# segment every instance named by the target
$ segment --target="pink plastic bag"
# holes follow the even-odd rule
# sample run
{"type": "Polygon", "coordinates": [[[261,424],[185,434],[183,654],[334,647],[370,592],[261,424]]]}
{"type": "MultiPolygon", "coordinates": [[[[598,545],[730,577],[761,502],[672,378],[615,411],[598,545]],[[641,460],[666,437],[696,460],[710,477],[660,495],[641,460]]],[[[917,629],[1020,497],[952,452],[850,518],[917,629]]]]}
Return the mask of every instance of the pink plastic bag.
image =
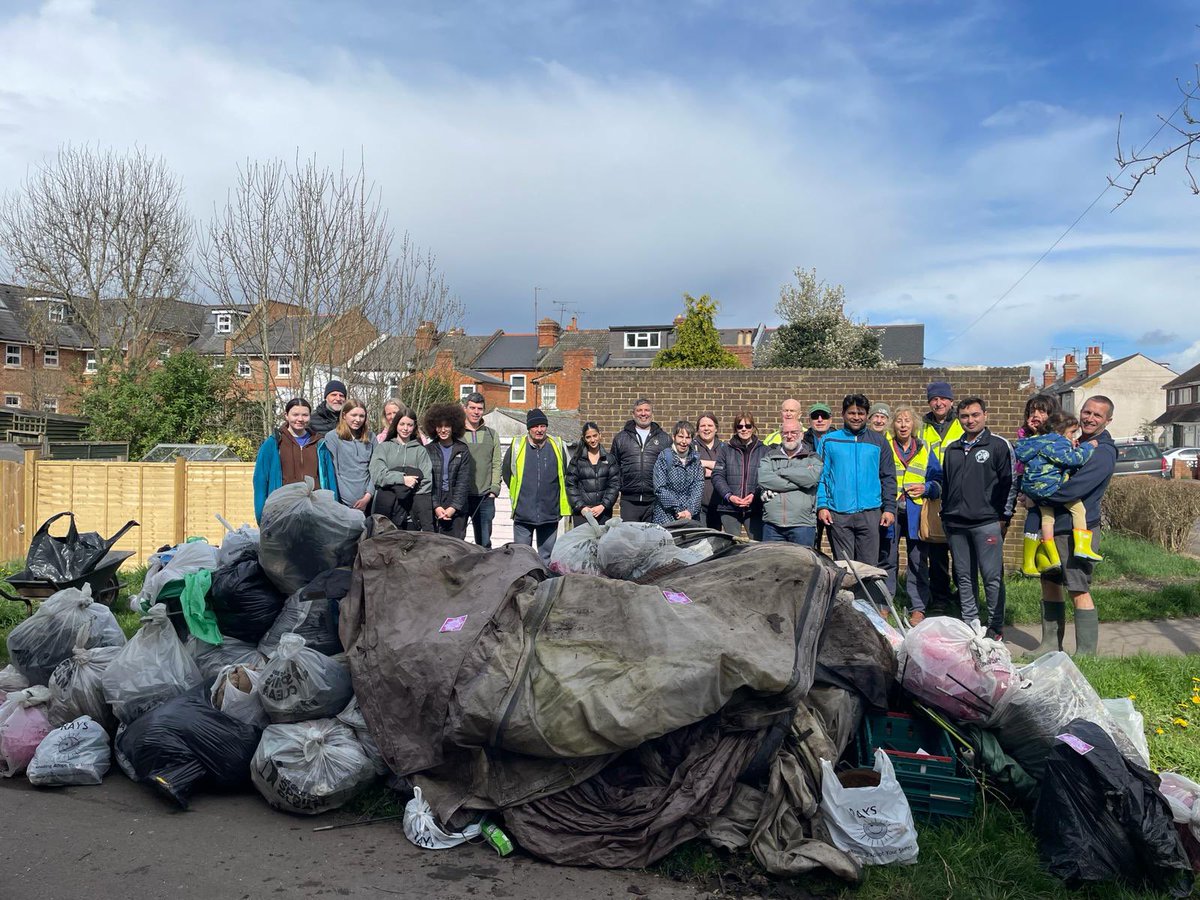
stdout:
{"type": "Polygon", "coordinates": [[[26,769],[41,742],[52,730],[48,718],[46,704],[50,698],[49,689],[44,686],[36,686],[11,693],[0,708],[0,776],[11,777],[21,773],[26,769]]]}
{"type": "Polygon", "coordinates": [[[959,619],[948,617],[928,617],[908,632],[898,653],[898,678],[905,689],[958,722],[983,723],[1004,705],[1006,694],[1019,678],[1008,651],[1001,642],[987,639],[959,619]]]}

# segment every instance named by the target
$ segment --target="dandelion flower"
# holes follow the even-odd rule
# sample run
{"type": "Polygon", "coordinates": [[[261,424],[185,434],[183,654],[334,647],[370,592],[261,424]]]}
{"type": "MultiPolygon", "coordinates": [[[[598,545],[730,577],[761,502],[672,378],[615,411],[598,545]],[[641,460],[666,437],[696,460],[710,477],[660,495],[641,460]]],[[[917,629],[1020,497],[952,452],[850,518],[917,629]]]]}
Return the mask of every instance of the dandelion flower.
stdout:
{"type": "Polygon", "coordinates": [[[1173,723],[1182,728],[1187,728],[1189,724],[1187,720],[1182,718],[1174,718],[1173,723]]]}
{"type": "Polygon", "coordinates": [[[1137,699],[1136,698],[1137,694],[1129,694],[1128,699],[1132,701],[1137,699]]]}
{"type": "Polygon", "coordinates": [[[1156,730],[1156,734],[1159,735],[1163,735],[1165,732],[1163,728],[1157,726],[1156,730]]]}

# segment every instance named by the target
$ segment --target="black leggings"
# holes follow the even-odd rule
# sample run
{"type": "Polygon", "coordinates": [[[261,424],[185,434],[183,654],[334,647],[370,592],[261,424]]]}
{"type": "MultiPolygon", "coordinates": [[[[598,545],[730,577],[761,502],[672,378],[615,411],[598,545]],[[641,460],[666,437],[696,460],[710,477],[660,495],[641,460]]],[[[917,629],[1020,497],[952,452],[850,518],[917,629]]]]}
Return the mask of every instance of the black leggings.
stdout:
{"type": "Polygon", "coordinates": [[[432,532],[434,528],[432,498],[430,493],[414,493],[408,490],[399,491],[389,485],[378,490],[375,496],[373,512],[387,516],[399,529],[406,530],[432,532]]]}

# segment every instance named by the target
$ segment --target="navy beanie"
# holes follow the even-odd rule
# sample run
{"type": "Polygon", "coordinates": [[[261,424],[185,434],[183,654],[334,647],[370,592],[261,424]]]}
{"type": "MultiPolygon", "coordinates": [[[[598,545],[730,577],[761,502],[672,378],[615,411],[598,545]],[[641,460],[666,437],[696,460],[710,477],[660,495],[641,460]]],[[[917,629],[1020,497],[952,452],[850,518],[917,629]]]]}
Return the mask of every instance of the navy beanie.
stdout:
{"type": "Polygon", "coordinates": [[[527,429],[540,425],[544,425],[548,426],[549,422],[547,417],[541,409],[536,408],[531,410],[527,414],[526,423],[527,429]]]}
{"type": "Polygon", "coordinates": [[[323,399],[328,397],[329,394],[336,391],[342,393],[344,397],[348,393],[345,385],[342,381],[334,379],[328,382],[324,388],[323,399]]]}
{"type": "Polygon", "coordinates": [[[927,388],[927,400],[931,400],[937,397],[941,397],[953,400],[954,398],[953,390],[948,382],[940,381],[936,381],[929,384],[927,388]]]}

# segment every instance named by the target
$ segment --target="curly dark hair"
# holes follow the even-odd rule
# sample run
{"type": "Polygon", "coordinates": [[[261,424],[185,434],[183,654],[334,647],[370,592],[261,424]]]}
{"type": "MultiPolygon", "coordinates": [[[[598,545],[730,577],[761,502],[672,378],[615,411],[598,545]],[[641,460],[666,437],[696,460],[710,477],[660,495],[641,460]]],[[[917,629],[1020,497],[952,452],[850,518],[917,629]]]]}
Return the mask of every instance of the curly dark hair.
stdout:
{"type": "Polygon", "coordinates": [[[423,419],[423,432],[432,440],[437,441],[436,428],[440,425],[450,424],[451,429],[451,440],[460,440],[465,433],[465,413],[463,407],[456,403],[439,403],[431,406],[426,410],[423,419]]]}

